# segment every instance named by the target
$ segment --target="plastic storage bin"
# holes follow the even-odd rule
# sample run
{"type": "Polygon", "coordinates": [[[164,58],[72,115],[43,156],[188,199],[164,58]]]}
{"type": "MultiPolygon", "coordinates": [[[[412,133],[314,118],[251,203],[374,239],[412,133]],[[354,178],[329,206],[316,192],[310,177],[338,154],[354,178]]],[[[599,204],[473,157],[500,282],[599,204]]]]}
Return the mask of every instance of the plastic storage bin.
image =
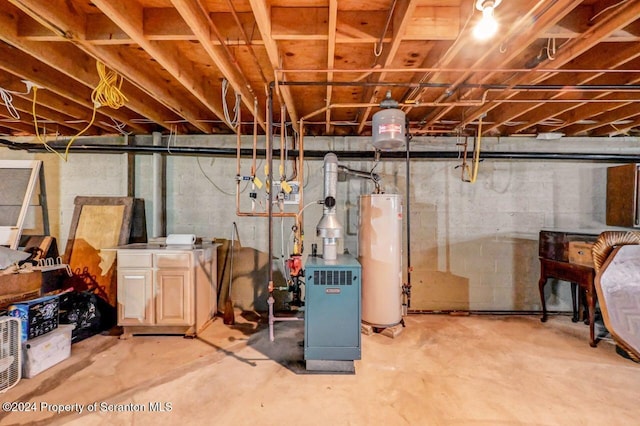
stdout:
{"type": "Polygon", "coordinates": [[[56,329],[46,334],[27,341],[23,343],[23,353],[22,376],[26,378],[31,378],[45,370],[62,361],[69,358],[71,350],[71,340],[73,325],[62,324],[56,329]]]}

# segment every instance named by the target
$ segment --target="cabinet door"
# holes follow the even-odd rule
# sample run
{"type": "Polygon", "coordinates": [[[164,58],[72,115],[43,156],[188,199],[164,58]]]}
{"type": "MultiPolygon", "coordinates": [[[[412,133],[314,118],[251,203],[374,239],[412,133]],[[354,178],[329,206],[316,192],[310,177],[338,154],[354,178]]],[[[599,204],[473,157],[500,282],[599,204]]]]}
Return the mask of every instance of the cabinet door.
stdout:
{"type": "Polygon", "coordinates": [[[193,309],[192,305],[193,297],[193,286],[189,269],[163,269],[156,272],[156,319],[155,323],[158,325],[193,325],[193,309]]]}
{"type": "Polygon", "coordinates": [[[118,269],[118,287],[117,291],[118,307],[118,325],[126,326],[139,325],[148,325],[154,323],[154,299],[152,277],[152,273],[150,269],[125,269],[118,269]]]}

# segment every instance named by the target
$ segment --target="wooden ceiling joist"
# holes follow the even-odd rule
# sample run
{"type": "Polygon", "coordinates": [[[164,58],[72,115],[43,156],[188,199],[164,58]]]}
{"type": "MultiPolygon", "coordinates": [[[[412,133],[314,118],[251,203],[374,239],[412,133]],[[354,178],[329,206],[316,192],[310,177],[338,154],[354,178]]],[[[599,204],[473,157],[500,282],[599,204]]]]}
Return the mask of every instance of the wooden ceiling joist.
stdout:
{"type": "MultiPolygon", "coordinates": [[[[503,1],[494,11],[501,30],[486,42],[477,41],[472,32],[481,15],[474,0],[242,0],[11,0],[0,3],[0,42],[0,82],[15,89],[26,78],[47,88],[38,92],[40,116],[57,123],[64,132],[75,132],[93,111],[88,97],[97,84],[96,60],[123,77],[122,90],[129,101],[116,111],[102,110],[89,132],[98,134],[118,131],[110,120],[125,123],[127,132],[146,133],[159,130],[209,134],[234,133],[228,106],[232,93],[239,94],[245,123],[256,117],[264,134],[268,120],[280,122],[284,113],[297,129],[301,117],[305,117],[305,131],[320,135],[368,135],[372,115],[388,90],[401,104],[415,131],[454,136],[483,117],[485,134],[508,135],[553,129],[574,134],[640,134],[634,123],[640,115],[640,105],[624,89],[640,84],[635,74],[640,74],[640,1],[544,0],[503,1]],[[563,87],[605,84],[612,90],[581,92],[563,87]],[[267,111],[268,93],[274,94],[272,111],[267,111]],[[222,91],[228,81],[230,93],[222,91]]],[[[18,111],[26,110],[30,97],[15,94],[18,111]]],[[[34,123],[24,120],[13,132],[23,132],[34,123]]]]}

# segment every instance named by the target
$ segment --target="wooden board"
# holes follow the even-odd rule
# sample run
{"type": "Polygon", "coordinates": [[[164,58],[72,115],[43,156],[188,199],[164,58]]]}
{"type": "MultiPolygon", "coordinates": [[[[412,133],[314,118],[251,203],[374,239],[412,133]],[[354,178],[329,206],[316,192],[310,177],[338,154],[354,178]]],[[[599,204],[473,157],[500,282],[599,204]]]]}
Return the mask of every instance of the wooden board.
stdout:
{"type": "Polygon", "coordinates": [[[101,251],[101,249],[127,244],[130,236],[133,217],[134,197],[83,197],[79,196],[74,199],[75,208],[65,252],[64,261],[69,264],[74,274],[74,281],[76,286],[83,284],[98,286],[98,293],[114,307],[116,304],[116,292],[117,286],[115,262],[115,251],[101,251]]]}

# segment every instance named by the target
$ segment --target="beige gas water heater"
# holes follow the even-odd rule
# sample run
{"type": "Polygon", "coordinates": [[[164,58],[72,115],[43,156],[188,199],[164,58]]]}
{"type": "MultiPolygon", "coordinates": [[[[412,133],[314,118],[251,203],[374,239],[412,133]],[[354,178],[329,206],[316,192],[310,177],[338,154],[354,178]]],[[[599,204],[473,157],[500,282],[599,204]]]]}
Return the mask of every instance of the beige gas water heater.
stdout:
{"type": "Polygon", "coordinates": [[[362,321],[375,327],[390,327],[399,324],[402,320],[402,198],[399,194],[370,194],[360,196],[359,239],[359,255],[358,259],[362,267],[362,321]]]}

